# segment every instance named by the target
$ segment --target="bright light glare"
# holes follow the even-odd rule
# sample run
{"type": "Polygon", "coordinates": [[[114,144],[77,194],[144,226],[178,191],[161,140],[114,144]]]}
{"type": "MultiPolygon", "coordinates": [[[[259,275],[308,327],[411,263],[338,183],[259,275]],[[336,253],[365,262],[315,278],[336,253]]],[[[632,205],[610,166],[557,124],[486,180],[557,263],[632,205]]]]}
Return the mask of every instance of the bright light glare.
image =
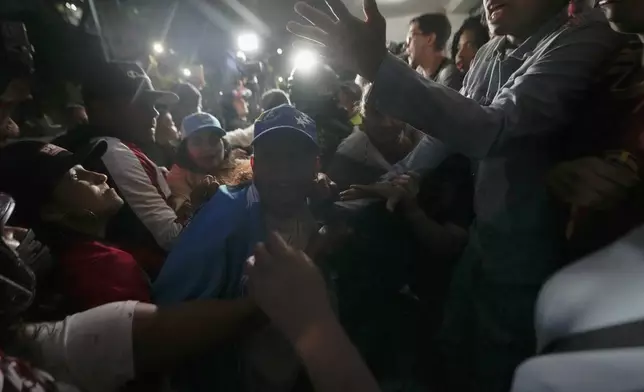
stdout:
{"type": "Polygon", "coordinates": [[[294,64],[296,68],[301,69],[307,70],[313,68],[317,64],[319,60],[317,55],[315,52],[307,50],[302,50],[295,55],[294,60],[294,64]]]}
{"type": "Polygon", "coordinates": [[[190,77],[192,74],[191,70],[189,68],[185,68],[182,70],[182,74],[186,77],[190,77]]]}
{"type": "Polygon", "coordinates": [[[284,78],[280,76],[279,78],[278,76],[278,81],[279,83],[283,83],[284,82],[284,78]]]}
{"type": "Polygon", "coordinates": [[[158,54],[160,54],[164,53],[165,49],[162,43],[158,42],[155,42],[152,47],[154,52],[158,54]]]}
{"type": "Polygon", "coordinates": [[[247,33],[239,36],[237,41],[238,47],[241,51],[247,52],[251,52],[255,51],[259,49],[259,38],[256,34],[252,33],[247,33]]]}
{"type": "Polygon", "coordinates": [[[219,93],[220,96],[223,96],[223,92],[221,90],[219,93]]]}
{"type": "Polygon", "coordinates": [[[77,6],[75,4],[71,4],[70,7],[71,10],[73,11],[77,11],[77,6]]]}
{"type": "Polygon", "coordinates": [[[283,53],[283,50],[280,48],[277,49],[277,54],[280,55],[284,54],[283,53]]]}
{"type": "Polygon", "coordinates": [[[240,50],[236,53],[236,57],[241,60],[244,61],[246,60],[246,56],[244,52],[240,50]]]}

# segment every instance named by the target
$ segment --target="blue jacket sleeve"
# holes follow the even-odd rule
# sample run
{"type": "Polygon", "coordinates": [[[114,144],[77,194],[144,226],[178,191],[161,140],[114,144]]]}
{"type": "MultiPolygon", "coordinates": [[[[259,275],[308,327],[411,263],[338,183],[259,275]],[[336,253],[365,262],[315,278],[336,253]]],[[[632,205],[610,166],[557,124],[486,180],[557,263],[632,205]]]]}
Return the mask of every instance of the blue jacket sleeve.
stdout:
{"type": "Polygon", "coordinates": [[[225,189],[221,189],[216,194],[193,219],[183,232],[174,246],[153,286],[153,301],[159,305],[181,302],[188,300],[206,298],[222,298],[228,284],[230,269],[236,266],[228,265],[237,261],[229,256],[228,241],[231,236],[244,221],[244,216],[246,212],[245,197],[230,193],[225,189]]]}

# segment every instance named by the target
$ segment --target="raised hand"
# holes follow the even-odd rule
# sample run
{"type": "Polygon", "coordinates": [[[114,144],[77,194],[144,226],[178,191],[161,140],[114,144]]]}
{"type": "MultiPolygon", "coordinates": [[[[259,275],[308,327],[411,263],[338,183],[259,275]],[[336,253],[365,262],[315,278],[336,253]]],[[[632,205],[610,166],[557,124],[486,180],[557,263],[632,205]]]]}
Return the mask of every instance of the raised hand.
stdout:
{"type": "Polygon", "coordinates": [[[248,268],[250,294],[259,307],[269,316],[275,325],[291,339],[296,339],[314,325],[331,317],[332,313],[328,298],[325,282],[320,272],[308,256],[303,252],[293,249],[276,233],[270,233],[266,242],[257,246],[255,250],[254,260],[250,264],[248,268]]]}
{"type": "Polygon", "coordinates": [[[201,183],[192,190],[190,198],[190,202],[193,208],[196,209],[211,198],[219,189],[220,185],[212,176],[208,175],[201,182],[201,183]]]}
{"type": "Polygon", "coordinates": [[[369,81],[373,81],[387,52],[386,45],[386,21],[379,11],[375,0],[364,0],[363,5],[366,20],[362,20],[352,15],[341,0],[325,0],[334,17],[303,2],[296,3],[294,10],[311,24],[306,26],[295,22],[288,22],[287,29],[296,35],[320,45],[322,54],[342,66],[358,73],[369,81]]]}

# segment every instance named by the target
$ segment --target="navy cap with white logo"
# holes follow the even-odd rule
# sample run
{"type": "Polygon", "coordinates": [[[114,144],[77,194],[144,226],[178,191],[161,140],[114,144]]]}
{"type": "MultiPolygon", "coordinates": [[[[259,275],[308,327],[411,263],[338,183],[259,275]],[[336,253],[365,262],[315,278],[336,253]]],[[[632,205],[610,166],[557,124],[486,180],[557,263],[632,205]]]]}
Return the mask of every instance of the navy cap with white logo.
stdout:
{"type": "Polygon", "coordinates": [[[271,132],[277,130],[292,130],[300,133],[306,136],[317,146],[317,129],[315,121],[309,116],[290,105],[284,104],[263,113],[256,121],[254,125],[254,136],[253,143],[271,132]]]}

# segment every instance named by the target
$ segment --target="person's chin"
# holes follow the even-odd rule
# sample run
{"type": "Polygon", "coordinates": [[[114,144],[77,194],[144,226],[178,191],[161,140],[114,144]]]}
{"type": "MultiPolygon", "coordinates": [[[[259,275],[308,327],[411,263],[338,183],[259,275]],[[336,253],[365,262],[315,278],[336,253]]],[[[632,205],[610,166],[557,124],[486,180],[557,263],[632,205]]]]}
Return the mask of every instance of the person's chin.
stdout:
{"type": "Polygon", "coordinates": [[[495,24],[490,24],[489,27],[490,31],[493,36],[504,36],[510,34],[511,34],[510,30],[508,27],[501,23],[493,23],[495,24]]]}
{"type": "Polygon", "coordinates": [[[104,196],[107,200],[106,201],[112,206],[115,211],[117,211],[124,205],[124,201],[118,194],[115,189],[111,188],[105,192],[104,196]]]}
{"type": "MultiPolygon", "coordinates": [[[[637,21],[629,20],[629,17],[622,17],[625,15],[618,15],[618,13],[611,9],[612,10],[604,10],[604,14],[605,13],[611,27],[614,30],[621,33],[632,34],[641,34],[644,30],[644,21],[637,21]]],[[[636,16],[637,19],[643,19],[637,15],[636,16]]]]}

